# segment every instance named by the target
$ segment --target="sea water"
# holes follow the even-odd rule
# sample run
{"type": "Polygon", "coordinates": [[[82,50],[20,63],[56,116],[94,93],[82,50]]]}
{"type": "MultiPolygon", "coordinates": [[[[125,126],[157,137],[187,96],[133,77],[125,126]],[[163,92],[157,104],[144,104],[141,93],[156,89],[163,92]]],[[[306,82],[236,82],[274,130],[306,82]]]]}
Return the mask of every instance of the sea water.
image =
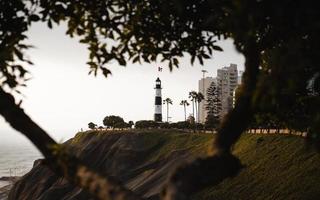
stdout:
{"type": "MultiPolygon", "coordinates": [[[[0,177],[22,176],[31,170],[33,165],[34,161],[43,157],[36,147],[24,136],[20,133],[12,129],[9,125],[5,123],[0,116],[0,177]]],[[[52,130],[51,132],[56,134],[51,135],[57,142],[61,143],[73,137],[75,133],[80,130],[71,130],[52,130]]],[[[8,184],[8,182],[0,181],[0,187],[8,184]]]]}
{"type": "Polygon", "coordinates": [[[32,145],[27,143],[25,144],[1,144],[1,141],[0,143],[0,177],[8,176],[21,176],[23,175],[31,169],[35,160],[40,158],[42,157],[38,150],[33,146],[32,145]]]}
{"type": "MultiPolygon", "coordinates": [[[[18,135],[14,138],[10,132],[5,132],[1,131],[0,134],[0,177],[22,176],[32,169],[33,164],[35,160],[42,158],[41,154],[35,147],[35,146],[22,136],[18,135]]],[[[0,187],[6,186],[10,182],[4,181],[0,181],[0,187]]]]}

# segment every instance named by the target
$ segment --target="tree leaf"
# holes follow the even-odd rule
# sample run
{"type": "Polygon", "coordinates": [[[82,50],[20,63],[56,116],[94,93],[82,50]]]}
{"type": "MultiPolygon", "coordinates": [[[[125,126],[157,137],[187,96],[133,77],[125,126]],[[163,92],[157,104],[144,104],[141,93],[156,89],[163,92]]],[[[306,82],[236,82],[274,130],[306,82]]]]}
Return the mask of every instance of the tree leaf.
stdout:
{"type": "Polygon", "coordinates": [[[195,55],[192,55],[191,59],[191,63],[193,66],[195,59],[195,55]]]}
{"type": "Polygon", "coordinates": [[[178,67],[179,62],[177,58],[173,58],[173,62],[176,67],[178,67]]]}
{"type": "Polygon", "coordinates": [[[199,61],[202,66],[203,64],[203,60],[201,55],[199,55],[197,56],[199,61]]]}
{"type": "Polygon", "coordinates": [[[210,56],[206,54],[202,54],[202,57],[206,59],[210,59],[210,56]]]}
{"type": "Polygon", "coordinates": [[[36,22],[40,20],[40,17],[37,15],[33,14],[29,16],[29,20],[32,21],[36,22]]]}
{"type": "Polygon", "coordinates": [[[223,49],[219,46],[213,45],[212,48],[217,51],[223,51],[223,49]]]}
{"type": "Polygon", "coordinates": [[[139,61],[140,63],[140,56],[138,54],[133,60],[132,62],[135,63],[139,61]]]}

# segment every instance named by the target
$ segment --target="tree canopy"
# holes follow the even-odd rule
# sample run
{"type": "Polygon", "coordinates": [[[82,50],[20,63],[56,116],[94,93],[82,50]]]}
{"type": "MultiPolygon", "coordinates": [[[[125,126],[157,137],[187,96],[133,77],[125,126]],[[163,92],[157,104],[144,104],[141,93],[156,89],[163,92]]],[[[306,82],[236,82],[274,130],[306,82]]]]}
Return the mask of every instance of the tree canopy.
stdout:
{"type": "Polygon", "coordinates": [[[103,120],[103,124],[107,127],[114,128],[112,129],[117,128],[125,128],[126,125],[124,121],[120,116],[110,115],[111,116],[106,116],[103,120]]]}
{"type": "Polygon", "coordinates": [[[88,124],[88,128],[93,129],[95,129],[97,126],[98,125],[92,122],[89,122],[88,124]]]}

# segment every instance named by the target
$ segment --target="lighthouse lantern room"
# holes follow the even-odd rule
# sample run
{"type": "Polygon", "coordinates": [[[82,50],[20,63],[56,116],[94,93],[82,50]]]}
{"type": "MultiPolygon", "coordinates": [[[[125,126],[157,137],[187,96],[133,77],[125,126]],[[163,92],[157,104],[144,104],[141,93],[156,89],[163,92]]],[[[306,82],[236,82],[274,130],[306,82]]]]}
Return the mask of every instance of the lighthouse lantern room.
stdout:
{"type": "Polygon", "coordinates": [[[161,85],[161,81],[158,76],[157,80],[156,78],[155,95],[155,108],[154,121],[157,122],[162,122],[162,103],[161,88],[162,90],[161,85]]]}

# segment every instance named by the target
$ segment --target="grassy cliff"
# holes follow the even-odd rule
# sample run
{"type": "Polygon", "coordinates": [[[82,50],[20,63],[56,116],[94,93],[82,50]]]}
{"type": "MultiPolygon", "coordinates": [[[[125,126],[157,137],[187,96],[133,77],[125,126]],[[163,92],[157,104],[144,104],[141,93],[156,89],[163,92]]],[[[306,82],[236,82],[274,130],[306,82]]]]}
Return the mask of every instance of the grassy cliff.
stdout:
{"type": "MultiPolygon", "coordinates": [[[[226,180],[218,186],[206,188],[193,197],[195,199],[215,199],[219,200],[242,199],[259,199],[263,200],[286,199],[318,199],[320,196],[320,166],[320,154],[313,149],[307,147],[303,138],[295,136],[285,135],[262,135],[244,134],[234,148],[234,154],[238,156],[246,167],[241,172],[237,177],[226,180]]],[[[175,152],[184,150],[193,155],[205,155],[209,145],[213,142],[213,134],[202,134],[179,133],[172,131],[166,131],[158,130],[150,131],[135,131],[142,135],[141,139],[144,145],[153,147],[145,159],[149,161],[155,161],[164,159],[175,152]]]]}
{"type": "MultiPolygon", "coordinates": [[[[197,134],[171,130],[130,130],[126,131],[90,131],[79,133],[67,143],[74,154],[94,168],[99,171],[116,177],[130,189],[148,199],[158,199],[158,195],[170,174],[179,164],[195,157],[205,155],[214,138],[212,134],[197,134]]],[[[320,195],[320,169],[320,154],[313,150],[307,148],[302,138],[296,136],[278,135],[260,135],[244,134],[234,148],[234,152],[246,166],[236,178],[228,179],[214,187],[208,187],[192,197],[193,200],[202,199],[216,199],[220,200],[241,199],[317,199],[320,195]]],[[[44,200],[49,199],[54,195],[57,199],[74,200],[91,199],[89,194],[84,191],[69,184],[62,177],[58,177],[47,168],[42,162],[38,162],[31,171],[27,174],[15,185],[10,193],[9,200],[19,200],[31,198],[44,200]]]]}
{"type": "Polygon", "coordinates": [[[264,200],[289,200],[315,200],[320,198],[320,154],[313,149],[307,147],[303,139],[297,136],[279,135],[258,135],[244,134],[235,147],[234,152],[246,166],[237,177],[226,180],[215,187],[210,187],[205,189],[195,196],[195,199],[235,200],[247,199],[264,200]]]}

